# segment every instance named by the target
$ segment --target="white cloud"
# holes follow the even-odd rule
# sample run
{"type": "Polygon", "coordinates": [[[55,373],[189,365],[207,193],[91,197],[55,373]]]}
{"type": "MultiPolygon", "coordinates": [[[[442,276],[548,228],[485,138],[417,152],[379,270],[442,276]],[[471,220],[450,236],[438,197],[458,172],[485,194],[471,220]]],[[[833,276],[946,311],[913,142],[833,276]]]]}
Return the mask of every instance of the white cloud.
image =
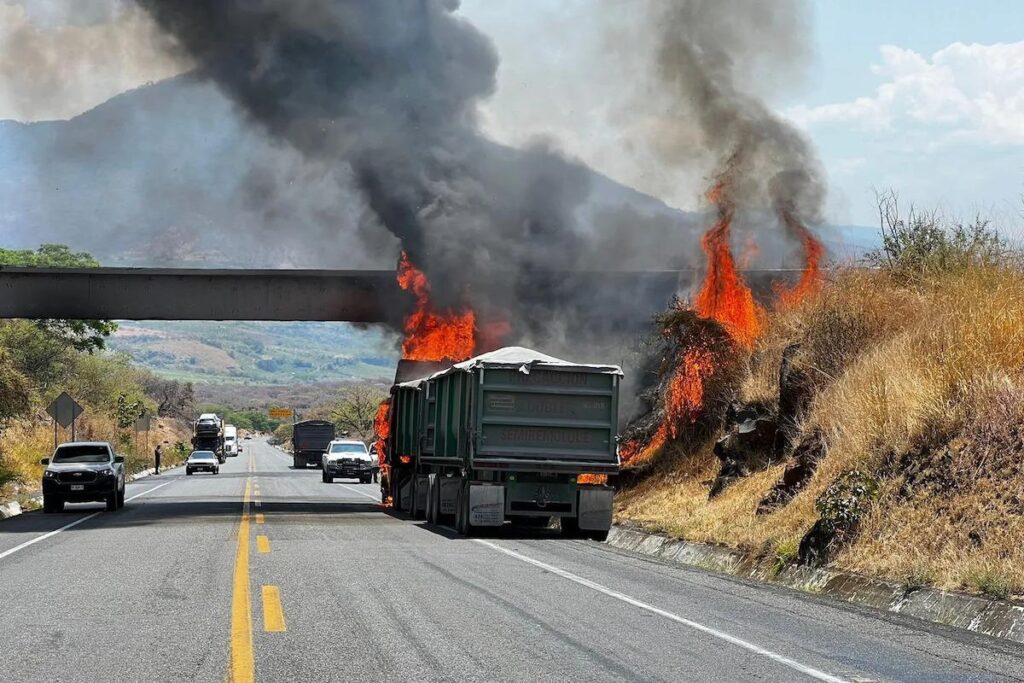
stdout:
{"type": "Polygon", "coordinates": [[[856,98],[852,101],[811,107],[799,106],[788,110],[787,115],[802,126],[809,127],[831,123],[858,124],[869,130],[902,129],[910,125],[938,127],[952,138],[962,139],[969,138],[996,144],[1024,144],[1024,42],[984,45],[958,43],[946,47],[926,58],[914,51],[894,46],[882,46],[880,64],[872,67],[873,72],[885,80],[873,96],[856,98]]]}

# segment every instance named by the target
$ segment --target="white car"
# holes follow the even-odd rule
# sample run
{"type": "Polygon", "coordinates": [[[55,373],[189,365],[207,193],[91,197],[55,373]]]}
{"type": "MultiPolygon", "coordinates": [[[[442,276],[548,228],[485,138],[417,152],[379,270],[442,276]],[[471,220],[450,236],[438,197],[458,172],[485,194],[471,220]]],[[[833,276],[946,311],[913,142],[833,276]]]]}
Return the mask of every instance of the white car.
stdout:
{"type": "Polygon", "coordinates": [[[219,474],[220,462],[215,452],[210,451],[193,451],[186,462],[186,475],[191,475],[197,471],[208,471],[213,474],[219,474]]]}
{"type": "Polygon", "coordinates": [[[322,477],[324,483],[332,483],[335,477],[357,479],[362,483],[371,483],[374,470],[374,462],[365,444],[358,440],[345,439],[331,441],[322,457],[322,477]]]}

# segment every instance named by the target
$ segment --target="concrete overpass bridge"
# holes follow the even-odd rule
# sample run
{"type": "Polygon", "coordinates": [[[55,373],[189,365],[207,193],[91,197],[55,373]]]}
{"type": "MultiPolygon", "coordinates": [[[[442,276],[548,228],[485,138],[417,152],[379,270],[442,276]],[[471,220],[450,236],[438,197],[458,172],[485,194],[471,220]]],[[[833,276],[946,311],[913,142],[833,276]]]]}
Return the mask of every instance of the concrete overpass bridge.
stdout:
{"type": "MultiPolygon", "coordinates": [[[[138,320],[203,320],[342,321],[374,323],[392,321],[408,304],[409,298],[396,284],[394,271],[366,271],[125,268],[38,268],[0,267],[0,318],[44,318],[138,320]]],[[[597,295],[602,291],[627,291],[637,293],[630,301],[633,315],[646,317],[664,308],[679,284],[700,276],[694,271],[671,270],[646,272],[602,272],[572,273],[577,287],[581,282],[597,295]]],[[[798,270],[746,271],[748,281],[756,283],[791,279],[798,270]]]]}

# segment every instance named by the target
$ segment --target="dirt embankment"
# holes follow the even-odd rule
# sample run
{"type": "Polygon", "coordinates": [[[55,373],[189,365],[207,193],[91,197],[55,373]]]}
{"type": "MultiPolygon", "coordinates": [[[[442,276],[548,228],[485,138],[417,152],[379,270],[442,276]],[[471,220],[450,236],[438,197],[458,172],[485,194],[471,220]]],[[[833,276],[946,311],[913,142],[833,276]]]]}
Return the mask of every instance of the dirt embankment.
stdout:
{"type": "Polygon", "coordinates": [[[851,270],[835,275],[818,294],[793,307],[768,313],[765,332],[750,352],[739,351],[745,370],[718,395],[705,397],[714,405],[730,405],[717,416],[717,429],[703,438],[672,441],[622,481],[616,518],[687,539],[741,548],[776,563],[824,564],[917,585],[974,590],[1002,598],[1024,594],[1024,420],[1024,275],[1015,267],[979,265],[910,278],[881,270],[851,270]]]}

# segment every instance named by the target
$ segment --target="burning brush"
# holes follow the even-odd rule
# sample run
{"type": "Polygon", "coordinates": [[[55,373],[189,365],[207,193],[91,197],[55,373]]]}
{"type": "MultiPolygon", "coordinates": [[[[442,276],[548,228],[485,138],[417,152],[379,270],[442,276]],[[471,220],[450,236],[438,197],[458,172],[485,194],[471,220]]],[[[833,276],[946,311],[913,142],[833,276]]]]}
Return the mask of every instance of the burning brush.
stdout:
{"type": "MultiPolygon", "coordinates": [[[[635,466],[648,462],[668,443],[696,431],[709,432],[719,421],[729,400],[708,406],[709,396],[730,397],[738,380],[740,351],[751,349],[763,331],[766,314],[737,268],[731,245],[731,227],[737,208],[731,193],[735,183],[734,167],[729,164],[707,195],[716,212],[715,221],[701,241],[708,261],[705,278],[690,310],[677,301],[657,322],[661,327],[660,346],[652,357],[658,359],[658,367],[648,371],[658,379],[640,395],[650,410],[628,426],[620,451],[622,464],[635,466]]],[[[780,208],[779,217],[789,233],[800,239],[804,251],[805,267],[798,282],[792,286],[776,284],[774,288],[781,306],[795,305],[819,289],[824,279],[819,266],[824,253],[823,245],[789,208],[780,208]]]]}
{"type": "Polygon", "coordinates": [[[647,462],[668,443],[686,436],[712,432],[720,420],[739,376],[740,346],[721,323],[705,318],[677,301],[669,311],[655,321],[661,331],[647,356],[647,367],[642,369],[643,374],[656,379],[639,397],[648,407],[647,412],[632,422],[625,431],[620,449],[622,465],[637,466],[647,462]]]}

